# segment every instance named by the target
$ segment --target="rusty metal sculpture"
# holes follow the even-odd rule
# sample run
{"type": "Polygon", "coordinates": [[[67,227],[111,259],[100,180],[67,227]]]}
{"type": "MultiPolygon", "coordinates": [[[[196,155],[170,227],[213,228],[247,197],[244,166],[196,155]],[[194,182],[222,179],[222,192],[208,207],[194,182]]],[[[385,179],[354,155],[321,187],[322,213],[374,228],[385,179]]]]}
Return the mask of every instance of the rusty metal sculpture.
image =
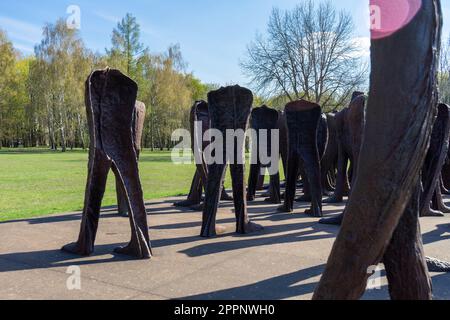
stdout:
{"type": "Polygon", "coordinates": [[[321,115],[321,106],[304,100],[299,100],[287,104],[285,110],[289,134],[289,155],[287,181],[285,199],[284,205],[277,210],[281,212],[293,212],[300,163],[301,161],[304,168],[306,177],[311,188],[311,210],[307,210],[306,213],[318,217],[322,217],[322,194],[320,162],[317,140],[318,136],[317,134],[321,115]]]}
{"type": "MultiPolygon", "coordinates": [[[[338,117],[342,117],[339,133],[338,144],[339,142],[339,150],[338,181],[334,197],[328,201],[333,202],[338,200],[342,200],[343,195],[342,191],[347,179],[348,164],[349,160],[351,164],[351,187],[356,183],[360,152],[361,148],[365,125],[365,111],[367,98],[362,92],[357,92],[353,94],[353,99],[348,108],[342,111],[341,112],[338,117]]],[[[345,212],[335,217],[322,219],[320,223],[324,224],[337,225],[341,225],[345,212]]]]}
{"type": "Polygon", "coordinates": [[[403,28],[384,38],[371,41],[371,65],[370,98],[368,102],[363,143],[358,166],[358,176],[353,187],[343,223],[319,285],[314,294],[314,299],[329,300],[359,299],[366,289],[369,276],[368,269],[383,261],[385,265],[391,298],[401,300],[427,300],[432,298],[431,283],[425,260],[419,221],[420,170],[423,166],[437,110],[437,93],[436,80],[442,23],[440,0],[416,1],[419,6],[418,11],[403,28]]]}
{"type": "Polygon", "coordinates": [[[357,170],[357,160],[359,156],[359,152],[361,145],[364,117],[364,110],[365,101],[358,97],[364,96],[364,93],[357,91],[354,92],[349,106],[335,115],[333,121],[335,125],[336,129],[338,148],[338,162],[336,186],[335,191],[332,197],[324,201],[327,203],[338,203],[343,202],[344,196],[349,194],[351,182],[357,177],[353,177],[357,170]],[[350,165],[350,172],[351,174],[349,178],[349,163],[350,165]]]}
{"type": "MultiPolygon", "coordinates": [[[[191,110],[190,114],[191,146],[194,154],[200,158],[196,160],[196,169],[187,200],[175,203],[173,206],[189,208],[196,211],[203,211],[202,200],[203,191],[207,181],[208,169],[204,157],[204,152],[210,143],[210,141],[203,139],[204,135],[210,128],[210,120],[208,103],[202,100],[195,102],[191,110]],[[196,123],[201,123],[198,132],[196,132],[195,127],[196,123]],[[196,144],[194,139],[198,139],[196,144]]],[[[226,192],[225,188],[223,188],[221,198],[222,201],[232,201],[233,199],[226,192]]]]}
{"type": "MultiPolygon", "coordinates": [[[[139,161],[142,145],[142,139],[144,126],[145,122],[146,112],[146,107],[143,102],[137,101],[135,107],[133,115],[133,122],[132,126],[133,130],[133,137],[135,152],[136,150],[137,160],[139,161]]],[[[116,176],[116,191],[118,207],[118,214],[127,218],[129,214],[128,209],[128,204],[125,191],[122,188],[121,180],[120,176],[116,176]]]]}
{"type": "MultiPolygon", "coordinates": [[[[328,126],[326,114],[322,114],[319,123],[317,133],[317,146],[319,154],[320,161],[321,163],[327,147],[328,141],[328,126]]],[[[310,185],[302,162],[300,162],[299,171],[301,178],[302,176],[303,191],[303,195],[296,199],[296,202],[311,202],[312,200],[310,185]]],[[[323,184],[323,176],[321,176],[322,182],[323,184]]]]}
{"type": "Polygon", "coordinates": [[[107,69],[93,72],[89,77],[86,83],[86,103],[90,137],[89,167],[85,200],[80,232],[78,241],[63,247],[63,251],[87,257],[93,253],[100,215],[101,204],[105,189],[108,174],[111,168],[120,178],[120,184],[127,196],[127,203],[130,211],[131,241],[127,246],[115,249],[115,253],[127,255],[142,259],[150,259],[152,254],[148,231],[147,216],[139,176],[137,159],[132,130],[133,115],[138,87],[136,83],[117,70],[107,69]]]}
{"type": "MultiPolygon", "coordinates": [[[[251,116],[251,127],[255,130],[256,134],[253,143],[254,149],[252,149],[252,154],[256,155],[255,159],[257,163],[251,164],[248,187],[247,198],[248,201],[254,201],[256,196],[257,187],[259,178],[260,178],[263,167],[261,159],[261,151],[268,157],[272,157],[272,131],[277,129],[279,115],[278,111],[271,109],[264,105],[261,107],[253,110],[251,116]],[[266,130],[266,134],[264,143],[260,143],[261,139],[261,130],[266,130]],[[265,151],[260,150],[264,145],[265,147],[265,151]]],[[[276,174],[270,176],[269,195],[268,202],[277,204],[281,203],[280,182],[280,177],[278,169],[276,174]]],[[[268,163],[264,165],[271,166],[272,164],[268,163]]]]}
{"type": "Polygon", "coordinates": [[[442,172],[442,177],[441,185],[442,193],[448,195],[450,195],[450,149],[447,155],[446,161],[443,167],[442,172]]]}
{"type": "Polygon", "coordinates": [[[331,195],[335,193],[336,187],[336,177],[338,162],[338,144],[336,127],[336,123],[334,119],[334,114],[327,114],[326,117],[327,118],[328,136],[327,146],[324,154],[321,161],[321,168],[322,184],[324,195],[331,195]]]}
{"type": "Polygon", "coordinates": [[[280,111],[279,113],[279,117],[277,125],[277,129],[279,130],[280,144],[280,152],[285,178],[286,181],[287,177],[287,173],[288,155],[288,130],[287,126],[286,115],[284,111],[280,111]]]}
{"type": "MultiPolygon", "coordinates": [[[[202,237],[212,237],[223,232],[222,228],[216,228],[216,218],[222,186],[222,182],[227,162],[231,161],[230,167],[233,187],[233,193],[236,221],[236,231],[240,234],[245,234],[261,230],[262,227],[250,221],[247,210],[247,204],[245,194],[244,167],[244,139],[238,141],[234,144],[234,150],[228,150],[230,146],[223,146],[223,153],[221,159],[209,165],[208,170],[208,178],[205,193],[205,204],[203,212],[203,218],[201,234],[202,237]],[[234,159],[227,159],[227,154],[233,155],[234,159]]],[[[253,95],[250,90],[237,86],[230,86],[208,93],[209,110],[211,119],[211,128],[215,129],[222,133],[223,137],[227,137],[226,130],[246,130],[253,102],[253,95]]]]}
{"type": "Polygon", "coordinates": [[[442,170],[449,148],[450,118],[448,105],[440,104],[438,108],[438,115],[434,124],[430,145],[422,172],[422,192],[420,201],[421,207],[421,217],[429,216],[443,216],[444,214],[440,210],[445,208],[442,200],[442,196],[440,188],[440,178],[442,170]]]}

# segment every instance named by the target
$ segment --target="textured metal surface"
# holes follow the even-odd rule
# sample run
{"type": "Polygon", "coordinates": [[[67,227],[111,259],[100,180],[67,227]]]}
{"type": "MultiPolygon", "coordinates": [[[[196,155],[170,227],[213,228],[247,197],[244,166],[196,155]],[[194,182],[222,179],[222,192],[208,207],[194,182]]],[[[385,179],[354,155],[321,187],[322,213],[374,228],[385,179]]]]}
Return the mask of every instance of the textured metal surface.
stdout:
{"type": "MultiPolygon", "coordinates": [[[[261,171],[264,167],[261,161],[261,153],[270,157],[272,154],[272,130],[277,129],[279,114],[275,109],[271,109],[264,105],[262,107],[254,109],[251,116],[251,126],[256,132],[256,141],[253,141],[253,146],[257,148],[251,150],[252,152],[257,154],[256,161],[258,163],[251,164],[248,186],[247,199],[249,201],[254,201],[256,196],[256,192],[258,188],[258,181],[261,175],[261,171]],[[262,139],[260,130],[266,130],[267,134],[267,141],[261,143],[260,140],[262,139]],[[267,150],[261,150],[259,149],[265,146],[267,150]]],[[[277,174],[270,175],[269,194],[267,201],[276,204],[281,203],[280,180],[278,166],[276,163],[277,170],[277,174]]],[[[272,166],[270,162],[267,166],[272,166]]],[[[278,159],[278,154],[276,158],[278,159]]]]}
{"type": "Polygon", "coordinates": [[[293,211],[298,176],[300,165],[302,165],[311,190],[311,210],[305,212],[317,217],[322,216],[322,193],[320,163],[320,157],[318,147],[318,129],[321,118],[321,109],[319,105],[304,100],[300,100],[287,104],[285,110],[289,135],[289,154],[286,192],[284,205],[278,211],[289,212],[293,211]]]}
{"type": "MultiPolygon", "coordinates": [[[[201,158],[201,163],[196,163],[196,169],[188,196],[186,200],[175,203],[173,206],[189,208],[195,211],[203,211],[202,199],[203,191],[206,184],[208,173],[208,168],[205,162],[204,152],[211,142],[203,139],[204,135],[210,128],[210,124],[209,107],[207,102],[201,100],[195,102],[191,109],[190,116],[190,127],[192,140],[191,145],[192,150],[198,154],[201,158]],[[200,132],[195,132],[195,123],[198,122],[202,124],[200,126],[201,130],[200,132]],[[197,138],[198,144],[194,143],[197,138]]],[[[223,201],[233,201],[232,197],[228,195],[224,187],[222,188],[221,199],[223,201]]],[[[223,180],[222,185],[223,187],[224,181],[223,180]]]]}
{"type": "Polygon", "coordinates": [[[442,207],[438,208],[437,205],[436,192],[438,188],[440,194],[440,179],[443,166],[447,156],[450,126],[450,117],[448,105],[443,104],[439,104],[437,117],[434,123],[433,130],[431,137],[430,145],[422,171],[422,183],[421,206],[421,216],[441,216],[444,214],[438,209],[445,209],[442,207]],[[434,207],[432,201],[435,200],[434,207]]]}
{"type": "MultiPolygon", "coordinates": [[[[208,93],[208,99],[211,122],[211,128],[219,130],[226,138],[226,130],[246,130],[251,112],[253,100],[253,95],[251,91],[245,88],[238,86],[230,86],[208,93]]],[[[205,192],[205,204],[203,212],[203,218],[201,236],[206,237],[212,237],[222,232],[216,226],[216,217],[221,193],[223,188],[222,183],[228,159],[226,157],[227,151],[225,146],[223,155],[222,164],[218,163],[209,165],[208,170],[208,179],[205,192]]],[[[236,233],[245,234],[261,230],[261,226],[250,222],[247,210],[247,204],[245,195],[244,164],[238,164],[237,159],[244,159],[244,149],[243,140],[241,145],[236,145],[233,152],[229,152],[234,156],[234,164],[230,164],[233,188],[233,194],[236,222],[236,233]]]]}
{"type": "MultiPolygon", "coordinates": [[[[135,109],[133,113],[133,123],[132,123],[134,147],[136,152],[138,162],[140,156],[142,140],[143,132],[145,123],[146,111],[146,107],[143,102],[137,101],[135,105],[135,109]]],[[[116,191],[118,207],[118,212],[120,216],[128,217],[129,211],[125,190],[121,186],[121,181],[120,176],[116,176],[116,191]]]]}
{"type": "Polygon", "coordinates": [[[108,173],[111,168],[120,179],[119,183],[125,192],[130,212],[129,216],[131,228],[131,241],[127,246],[118,248],[114,252],[148,260],[151,256],[151,249],[148,229],[147,218],[139,176],[138,165],[132,126],[137,93],[137,84],[117,70],[106,69],[93,72],[89,77],[86,83],[86,103],[90,137],[89,170],[80,233],[78,241],[63,247],[64,251],[84,256],[91,255],[94,251],[94,247],[100,215],[101,202],[104,195],[108,173]]]}

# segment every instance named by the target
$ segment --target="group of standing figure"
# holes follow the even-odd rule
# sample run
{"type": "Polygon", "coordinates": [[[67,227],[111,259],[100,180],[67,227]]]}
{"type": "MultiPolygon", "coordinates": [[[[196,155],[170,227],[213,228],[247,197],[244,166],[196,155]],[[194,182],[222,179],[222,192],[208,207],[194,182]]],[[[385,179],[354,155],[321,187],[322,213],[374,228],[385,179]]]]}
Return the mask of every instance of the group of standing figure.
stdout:
{"type": "MultiPolygon", "coordinates": [[[[282,204],[278,211],[293,212],[295,201],[309,201],[312,207],[304,213],[322,218],[322,200],[324,195],[329,197],[324,202],[333,203],[344,201],[344,196],[349,196],[349,201],[343,214],[320,222],[342,225],[321,281],[314,295],[314,299],[358,299],[363,293],[368,279],[367,268],[381,262],[385,264],[391,297],[395,299],[432,299],[432,294],[418,216],[438,216],[450,211],[443,201],[443,194],[449,194],[450,182],[449,146],[450,114],[448,105],[438,103],[436,71],[442,24],[440,0],[422,1],[417,13],[405,27],[394,34],[372,40],[370,99],[361,92],[355,92],[348,107],[338,113],[325,115],[318,104],[303,100],[294,101],[286,105],[283,113],[264,106],[252,110],[253,96],[250,90],[237,86],[226,87],[209,93],[208,100],[195,103],[191,113],[191,123],[202,122],[202,133],[215,128],[225,136],[227,130],[246,130],[250,122],[257,132],[256,139],[261,139],[260,130],[279,130],[280,148],[286,179],[285,193],[281,193],[280,174],[271,172],[267,201],[282,204]],[[296,193],[300,176],[304,194],[296,200],[296,193]]],[[[116,70],[107,69],[93,72],[86,83],[86,102],[91,141],[88,180],[80,234],[77,242],[66,246],[62,250],[81,255],[90,255],[93,251],[108,172],[112,169],[116,177],[120,212],[129,216],[132,234],[130,244],[115,251],[139,258],[150,258],[152,253],[148,231],[147,218],[139,176],[138,163],[144,111],[143,104],[136,104],[137,84],[116,70]]],[[[245,234],[261,230],[261,226],[250,221],[247,210],[247,201],[253,201],[263,182],[261,171],[267,164],[258,159],[251,167],[248,190],[244,181],[244,165],[238,159],[244,159],[244,141],[238,138],[233,150],[224,150],[221,163],[207,164],[204,158],[198,163],[188,199],[176,205],[203,211],[201,237],[211,237],[223,232],[215,223],[220,200],[233,200],[236,218],[236,233],[245,234]],[[232,199],[224,191],[224,178],[228,165],[231,171],[233,192],[232,199]]],[[[208,142],[194,143],[203,158],[208,142]]],[[[270,140],[266,152],[272,153],[270,140]]]]}
{"type": "MultiPolygon", "coordinates": [[[[231,86],[208,93],[208,101],[197,101],[191,109],[190,118],[192,137],[192,148],[201,158],[197,163],[189,195],[185,201],[177,202],[175,206],[203,211],[201,237],[212,237],[225,231],[215,224],[220,201],[234,201],[237,233],[245,234],[261,230],[262,226],[250,222],[247,210],[247,202],[256,200],[257,190],[264,189],[264,169],[274,164],[262,162],[260,157],[262,145],[266,148],[263,153],[272,159],[272,130],[278,130],[279,154],[274,159],[281,159],[286,179],[284,192],[282,194],[279,169],[271,175],[265,202],[283,205],[278,208],[278,212],[294,212],[294,202],[310,202],[312,207],[304,212],[315,217],[322,217],[322,196],[331,196],[324,202],[331,203],[343,202],[357,178],[358,161],[364,133],[366,97],[361,91],[353,93],[349,106],[338,113],[324,114],[318,104],[302,100],[288,103],[283,112],[264,106],[252,110],[253,96],[250,90],[237,86],[231,86]],[[235,151],[224,150],[222,162],[207,165],[204,152],[211,142],[202,138],[209,129],[217,129],[225,136],[227,130],[247,130],[249,126],[256,132],[252,153],[256,154],[256,162],[251,164],[247,189],[244,180],[244,164],[237,160],[245,157],[245,141],[236,139],[235,151]],[[233,196],[228,195],[224,187],[225,173],[229,165],[231,171],[233,196]],[[303,195],[296,199],[299,177],[303,188],[303,195]],[[199,122],[201,130],[198,134],[194,128],[199,122]],[[233,154],[234,159],[228,159],[227,154],[233,154]],[[266,143],[259,143],[261,139],[267,139],[266,143]],[[262,137],[263,130],[267,133],[262,137]]],[[[107,174],[111,168],[115,174],[119,214],[129,217],[132,231],[132,239],[129,245],[115,251],[142,258],[152,257],[144,204],[137,165],[141,149],[141,142],[146,109],[142,102],[136,101],[137,85],[117,70],[107,69],[93,72],[86,82],[86,101],[91,139],[88,180],[85,206],[80,235],[78,242],[65,246],[63,250],[83,255],[92,254],[100,213],[101,201],[105,190],[107,174]]],[[[431,143],[422,173],[421,212],[422,216],[439,215],[450,210],[444,203],[442,194],[448,194],[449,148],[450,119],[448,106],[441,104],[434,128],[431,143]]],[[[335,217],[322,219],[321,224],[341,224],[344,214],[335,217]]]]}

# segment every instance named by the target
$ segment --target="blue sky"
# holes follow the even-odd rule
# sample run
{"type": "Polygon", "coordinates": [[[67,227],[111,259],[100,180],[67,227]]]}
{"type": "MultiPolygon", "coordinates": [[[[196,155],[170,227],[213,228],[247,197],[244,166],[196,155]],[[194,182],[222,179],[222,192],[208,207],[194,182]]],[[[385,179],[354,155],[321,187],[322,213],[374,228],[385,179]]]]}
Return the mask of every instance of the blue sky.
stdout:
{"type": "MultiPolygon", "coordinates": [[[[125,0],[42,0],[38,1],[22,0],[7,1],[3,0],[0,3],[0,28],[7,31],[16,48],[26,54],[32,54],[34,45],[40,41],[42,25],[47,22],[54,22],[60,17],[67,18],[66,10],[69,5],[78,5],[81,10],[81,34],[87,46],[94,51],[103,52],[105,48],[110,46],[110,36],[119,19],[129,12],[136,16],[141,25],[143,42],[154,52],[164,51],[170,44],[179,43],[190,70],[203,81],[221,84],[239,83],[246,84],[248,80],[243,76],[238,62],[244,57],[247,44],[252,41],[257,31],[265,31],[269,15],[274,6],[284,9],[293,8],[299,0],[228,0],[224,1],[208,0],[125,0]]],[[[367,52],[369,43],[367,25],[367,8],[369,0],[332,0],[338,9],[346,9],[352,14],[356,27],[355,37],[361,45],[362,50],[367,52]]],[[[450,19],[450,1],[444,0],[444,21],[450,19]]],[[[450,34],[450,24],[445,24],[445,38],[450,34]]]]}

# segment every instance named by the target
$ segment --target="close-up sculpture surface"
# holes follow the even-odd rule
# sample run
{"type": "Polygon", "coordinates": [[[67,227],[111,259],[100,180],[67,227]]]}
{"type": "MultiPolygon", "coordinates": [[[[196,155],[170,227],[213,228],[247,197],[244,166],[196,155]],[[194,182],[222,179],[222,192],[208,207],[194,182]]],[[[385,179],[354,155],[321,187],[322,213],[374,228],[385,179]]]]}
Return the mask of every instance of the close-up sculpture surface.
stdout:
{"type": "Polygon", "coordinates": [[[419,174],[424,162],[437,110],[437,99],[436,76],[442,23],[440,0],[422,1],[421,8],[409,24],[397,32],[382,39],[371,40],[371,79],[364,137],[359,161],[358,174],[347,207],[341,230],[335,243],[324,274],[314,296],[315,299],[359,299],[365,291],[369,267],[384,261],[389,281],[389,290],[393,299],[431,299],[431,283],[424,256],[420,228],[418,223],[419,207],[418,203],[420,178],[419,174]],[[385,79],[392,79],[387,87],[385,79]],[[372,171],[377,167],[377,175],[372,171]]]}

